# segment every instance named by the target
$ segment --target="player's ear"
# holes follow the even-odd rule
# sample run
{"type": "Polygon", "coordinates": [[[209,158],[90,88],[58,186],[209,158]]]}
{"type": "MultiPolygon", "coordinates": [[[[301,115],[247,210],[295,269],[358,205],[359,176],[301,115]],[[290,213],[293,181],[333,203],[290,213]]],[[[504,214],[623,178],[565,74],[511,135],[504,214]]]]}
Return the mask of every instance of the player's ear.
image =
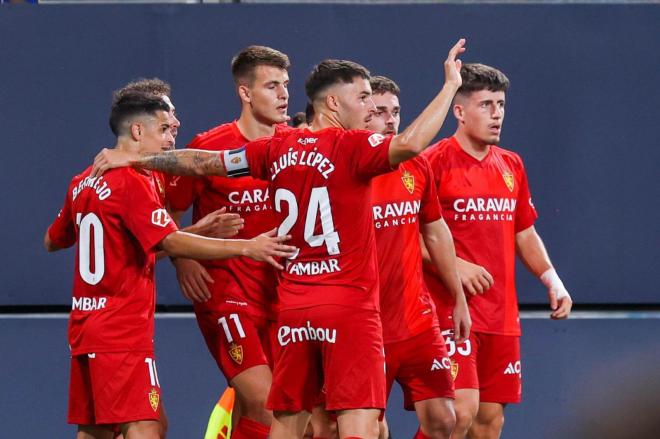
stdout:
{"type": "Polygon", "coordinates": [[[137,141],[139,141],[141,137],[141,133],[142,129],[141,125],[139,123],[135,122],[130,125],[130,131],[132,140],[137,141]]]}
{"type": "Polygon", "coordinates": [[[240,98],[242,102],[250,103],[251,101],[251,94],[249,89],[250,88],[245,85],[239,85],[237,90],[239,97],[240,98]]]}
{"type": "Polygon", "coordinates": [[[325,98],[325,102],[327,106],[331,111],[335,112],[338,110],[339,104],[337,96],[329,93],[330,94],[327,94],[325,98]]]}
{"type": "Polygon", "coordinates": [[[458,120],[456,121],[462,122],[464,118],[464,115],[463,106],[455,102],[454,101],[453,108],[452,106],[454,117],[458,120]]]}

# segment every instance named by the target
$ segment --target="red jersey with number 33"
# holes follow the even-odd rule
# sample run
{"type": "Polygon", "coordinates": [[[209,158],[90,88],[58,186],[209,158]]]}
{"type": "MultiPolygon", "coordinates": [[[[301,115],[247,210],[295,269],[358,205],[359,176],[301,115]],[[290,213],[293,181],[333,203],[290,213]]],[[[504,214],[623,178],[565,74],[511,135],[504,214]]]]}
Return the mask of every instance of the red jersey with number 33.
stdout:
{"type": "Polygon", "coordinates": [[[69,342],[73,356],[85,353],[153,350],[155,299],[154,270],[155,260],[154,247],[177,228],[162,205],[162,182],[157,174],[125,168],[114,169],[97,178],[90,178],[91,167],[72,179],[62,210],[48,230],[51,241],[62,249],[78,243],[75,261],[72,307],[69,322],[69,342]]]}
{"type": "Polygon", "coordinates": [[[244,156],[237,154],[225,160],[228,170],[246,168],[241,162],[245,156],[252,176],[269,181],[280,235],[292,234],[290,244],[300,249],[295,258],[287,261],[280,277],[279,294],[281,310],[309,307],[326,304],[336,304],[365,309],[378,309],[378,275],[371,210],[371,178],[392,170],[389,161],[389,144],[392,138],[366,131],[329,128],[314,132],[306,129],[246,144],[244,156]]]}
{"type": "Polygon", "coordinates": [[[434,305],[424,281],[420,243],[420,225],[437,221],[442,217],[431,169],[426,159],[421,156],[399,164],[399,169],[373,179],[372,186],[373,219],[376,237],[380,282],[380,303],[384,343],[391,343],[407,339],[431,328],[438,323],[434,305]]]}
{"type": "MultiPolygon", "coordinates": [[[[494,278],[494,285],[483,294],[470,297],[467,293],[473,331],[504,335],[520,335],[519,313],[515,284],[515,234],[533,225],[537,217],[531,198],[524,166],[521,158],[513,152],[491,145],[488,154],[480,161],[466,153],[460,146],[455,137],[450,137],[428,148],[425,152],[435,175],[436,184],[445,219],[452,233],[458,257],[484,267],[494,278]]],[[[441,282],[429,272],[426,277],[429,288],[436,298],[441,325],[450,327],[452,300],[441,282]]]]}
{"type": "MultiPolygon", "coordinates": [[[[267,182],[247,176],[239,178],[230,178],[211,176],[198,178],[169,176],[169,182],[166,189],[169,206],[173,211],[185,211],[193,204],[193,224],[208,214],[224,207],[227,213],[238,213],[244,220],[244,228],[232,239],[249,239],[272,229],[276,226],[267,182]]],[[[247,312],[251,315],[261,317],[268,315],[273,318],[273,304],[275,300],[276,276],[272,265],[245,257],[219,260],[199,261],[204,267],[213,268],[214,290],[223,292],[223,297],[212,297],[210,301],[194,304],[197,310],[217,310],[228,301],[245,303],[247,312]]],[[[244,145],[249,141],[242,135],[235,121],[214,128],[196,136],[187,147],[215,151],[233,149],[244,145]]],[[[276,133],[285,132],[292,129],[284,125],[277,125],[276,133]]]]}

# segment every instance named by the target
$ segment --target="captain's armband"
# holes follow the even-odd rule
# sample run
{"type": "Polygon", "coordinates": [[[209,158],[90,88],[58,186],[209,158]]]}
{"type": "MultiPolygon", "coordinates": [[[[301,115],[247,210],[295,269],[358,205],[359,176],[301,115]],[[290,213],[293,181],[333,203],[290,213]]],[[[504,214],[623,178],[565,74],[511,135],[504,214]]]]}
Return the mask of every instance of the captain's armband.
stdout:
{"type": "Polygon", "coordinates": [[[237,149],[223,151],[223,155],[224,163],[228,177],[235,177],[248,176],[250,175],[250,171],[247,159],[245,146],[237,149]]]}

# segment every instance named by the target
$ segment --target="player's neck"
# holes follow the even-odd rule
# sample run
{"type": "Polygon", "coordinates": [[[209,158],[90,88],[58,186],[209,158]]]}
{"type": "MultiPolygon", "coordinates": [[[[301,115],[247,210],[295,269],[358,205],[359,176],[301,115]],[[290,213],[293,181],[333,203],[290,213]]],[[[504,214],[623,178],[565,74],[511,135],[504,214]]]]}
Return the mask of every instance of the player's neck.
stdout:
{"type": "Polygon", "coordinates": [[[315,114],[311,125],[309,129],[312,131],[318,131],[327,128],[339,128],[346,129],[341,123],[335,116],[332,112],[327,112],[322,110],[315,114]]]}
{"type": "Polygon", "coordinates": [[[255,140],[259,138],[273,135],[275,131],[275,124],[270,124],[262,122],[255,118],[255,117],[250,110],[244,107],[241,113],[241,115],[237,122],[238,129],[245,138],[250,141],[255,140]]]}
{"type": "Polygon", "coordinates": [[[480,161],[484,159],[487,155],[490,149],[490,145],[484,143],[467,135],[460,130],[458,130],[454,135],[454,136],[458,142],[460,147],[469,155],[480,161]]]}
{"type": "Polygon", "coordinates": [[[121,151],[129,152],[133,153],[135,152],[139,153],[140,151],[139,143],[131,139],[123,137],[119,137],[116,144],[114,148],[121,151]]]}

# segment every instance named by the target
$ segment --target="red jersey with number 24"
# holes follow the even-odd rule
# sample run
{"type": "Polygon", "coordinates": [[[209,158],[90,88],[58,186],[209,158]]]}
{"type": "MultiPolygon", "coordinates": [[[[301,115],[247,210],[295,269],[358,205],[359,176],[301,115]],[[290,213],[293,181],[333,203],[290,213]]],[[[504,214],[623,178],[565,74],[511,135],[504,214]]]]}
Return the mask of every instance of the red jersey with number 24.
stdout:
{"type": "Polygon", "coordinates": [[[114,169],[97,178],[90,178],[91,167],[72,179],[62,210],[48,230],[49,237],[56,246],[63,248],[78,244],[75,260],[72,307],[69,322],[68,336],[72,354],[77,355],[85,353],[153,350],[155,299],[154,271],[155,259],[154,247],[177,228],[162,204],[162,184],[158,175],[129,168],[114,169]]]}
{"type": "MultiPolygon", "coordinates": [[[[467,297],[473,325],[472,331],[504,335],[520,335],[519,313],[515,284],[515,234],[533,225],[537,217],[531,198],[524,166],[521,158],[513,152],[491,145],[486,156],[480,161],[465,152],[454,137],[443,140],[427,149],[424,154],[428,159],[434,172],[438,194],[446,221],[452,233],[458,257],[483,267],[494,277],[494,285],[483,294],[467,297]]],[[[442,283],[429,272],[426,277],[429,288],[436,297],[441,326],[452,328],[451,319],[452,300],[442,283]]]]}
{"type": "Polygon", "coordinates": [[[269,181],[277,221],[279,235],[292,234],[291,244],[300,250],[295,257],[285,262],[285,268],[280,275],[279,296],[281,310],[296,309],[327,304],[336,304],[358,308],[378,310],[378,274],[371,209],[371,180],[374,176],[392,171],[389,161],[389,145],[391,138],[367,131],[327,128],[316,132],[305,129],[247,144],[244,151],[225,155],[225,164],[230,175],[246,171],[248,165],[252,176],[269,181]]]}
{"type": "Polygon", "coordinates": [[[420,243],[420,224],[432,223],[442,218],[441,211],[430,166],[423,156],[399,164],[399,169],[373,179],[372,186],[373,219],[376,237],[380,282],[380,303],[384,343],[391,343],[407,339],[433,327],[438,324],[434,305],[424,281],[420,243]]]}

